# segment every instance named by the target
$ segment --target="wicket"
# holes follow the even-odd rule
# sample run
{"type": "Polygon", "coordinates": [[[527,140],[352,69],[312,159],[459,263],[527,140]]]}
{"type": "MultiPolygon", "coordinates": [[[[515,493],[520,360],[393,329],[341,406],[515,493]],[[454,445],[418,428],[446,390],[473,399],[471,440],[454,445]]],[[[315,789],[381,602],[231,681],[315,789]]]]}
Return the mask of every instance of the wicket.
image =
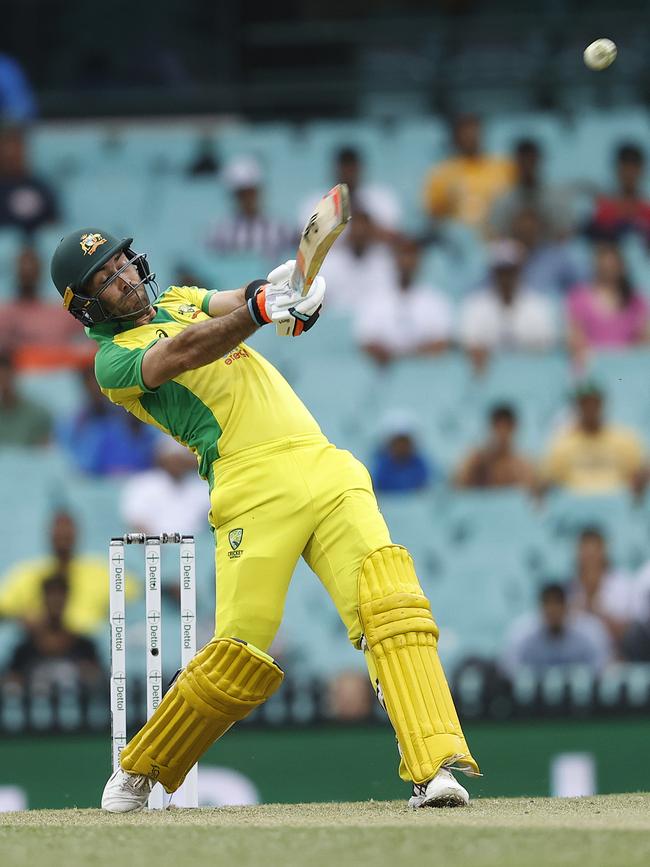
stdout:
{"type": "MultiPolygon", "coordinates": [[[[146,622],[146,675],[147,719],[153,714],[163,697],[161,590],[161,544],[179,544],[179,563],[181,630],[181,668],[185,667],[196,653],[196,599],[195,542],[193,536],[179,533],[168,533],[152,536],[141,533],[130,533],[111,539],[109,549],[111,647],[110,701],[111,711],[112,765],[114,772],[119,766],[119,756],[127,741],[126,638],[125,571],[125,545],[144,545],[146,622]]],[[[198,807],[198,765],[189,772],[183,785],[174,798],[177,806],[198,807]]],[[[165,794],[161,784],[155,784],[148,801],[149,809],[163,809],[165,794]]]]}

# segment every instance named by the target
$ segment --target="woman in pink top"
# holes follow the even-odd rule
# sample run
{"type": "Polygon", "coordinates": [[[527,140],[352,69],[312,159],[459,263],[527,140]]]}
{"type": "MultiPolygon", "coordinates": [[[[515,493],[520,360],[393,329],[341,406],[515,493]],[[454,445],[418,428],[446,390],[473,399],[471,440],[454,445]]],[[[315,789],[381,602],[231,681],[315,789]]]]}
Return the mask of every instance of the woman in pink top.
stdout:
{"type": "Polygon", "coordinates": [[[569,325],[569,347],[577,360],[583,359],[589,349],[596,350],[625,348],[644,342],[648,339],[648,305],[644,297],[634,291],[625,270],[625,265],[617,246],[604,242],[596,247],[594,279],[589,283],[575,285],[569,294],[567,301],[569,325]]]}

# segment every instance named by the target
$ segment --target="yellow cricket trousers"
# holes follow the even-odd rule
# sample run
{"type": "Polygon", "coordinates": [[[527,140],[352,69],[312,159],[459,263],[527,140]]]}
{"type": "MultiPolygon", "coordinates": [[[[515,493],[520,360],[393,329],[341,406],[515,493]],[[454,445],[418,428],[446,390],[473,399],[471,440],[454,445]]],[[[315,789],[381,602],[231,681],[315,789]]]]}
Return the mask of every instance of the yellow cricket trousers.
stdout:
{"type": "Polygon", "coordinates": [[[249,449],[214,463],[214,484],[211,495],[211,522],[216,531],[216,637],[237,637],[267,651],[281,623],[287,590],[298,558],[302,555],[328,591],[348,631],[349,638],[357,647],[362,631],[358,615],[358,579],[361,566],[367,555],[390,542],[389,532],[376,502],[368,470],[350,452],[338,449],[320,435],[292,437],[249,449]]]}

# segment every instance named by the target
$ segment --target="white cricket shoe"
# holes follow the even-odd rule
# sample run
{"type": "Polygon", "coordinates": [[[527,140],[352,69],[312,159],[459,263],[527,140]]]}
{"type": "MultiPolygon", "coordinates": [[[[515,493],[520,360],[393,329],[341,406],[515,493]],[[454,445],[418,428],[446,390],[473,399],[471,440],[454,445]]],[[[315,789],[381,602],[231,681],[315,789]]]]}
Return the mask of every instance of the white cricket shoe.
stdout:
{"type": "Polygon", "coordinates": [[[142,810],[146,805],[155,781],[143,775],[130,774],[118,768],[112,775],[107,782],[103,792],[101,806],[103,810],[114,813],[122,813],[142,810]]]}
{"type": "Polygon", "coordinates": [[[450,807],[467,806],[469,802],[469,794],[448,769],[443,766],[427,784],[413,784],[413,794],[409,800],[409,806],[413,808],[428,807],[450,807]]]}

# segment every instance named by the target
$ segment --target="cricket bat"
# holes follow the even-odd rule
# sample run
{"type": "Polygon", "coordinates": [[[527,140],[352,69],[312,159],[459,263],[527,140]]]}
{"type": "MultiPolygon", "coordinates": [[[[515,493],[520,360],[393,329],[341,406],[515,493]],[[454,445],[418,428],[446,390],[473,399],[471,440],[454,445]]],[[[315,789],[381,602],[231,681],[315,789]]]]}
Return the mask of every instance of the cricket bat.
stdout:
{"type": "MultiPolygon", "coordinates": [[[[327,254],[337,237],[341,234],[350,218],[350,199],[347,184],[337,184],[320,201],[304,228],[296,254],[296,263],[289,281],[290,290],[299,292],[303,297],[307,294],[315,277],[318,273],[327,254]]],[[[285,334],[286,325],[283,319],[276,323],[277,334],[285,334]]]]}

